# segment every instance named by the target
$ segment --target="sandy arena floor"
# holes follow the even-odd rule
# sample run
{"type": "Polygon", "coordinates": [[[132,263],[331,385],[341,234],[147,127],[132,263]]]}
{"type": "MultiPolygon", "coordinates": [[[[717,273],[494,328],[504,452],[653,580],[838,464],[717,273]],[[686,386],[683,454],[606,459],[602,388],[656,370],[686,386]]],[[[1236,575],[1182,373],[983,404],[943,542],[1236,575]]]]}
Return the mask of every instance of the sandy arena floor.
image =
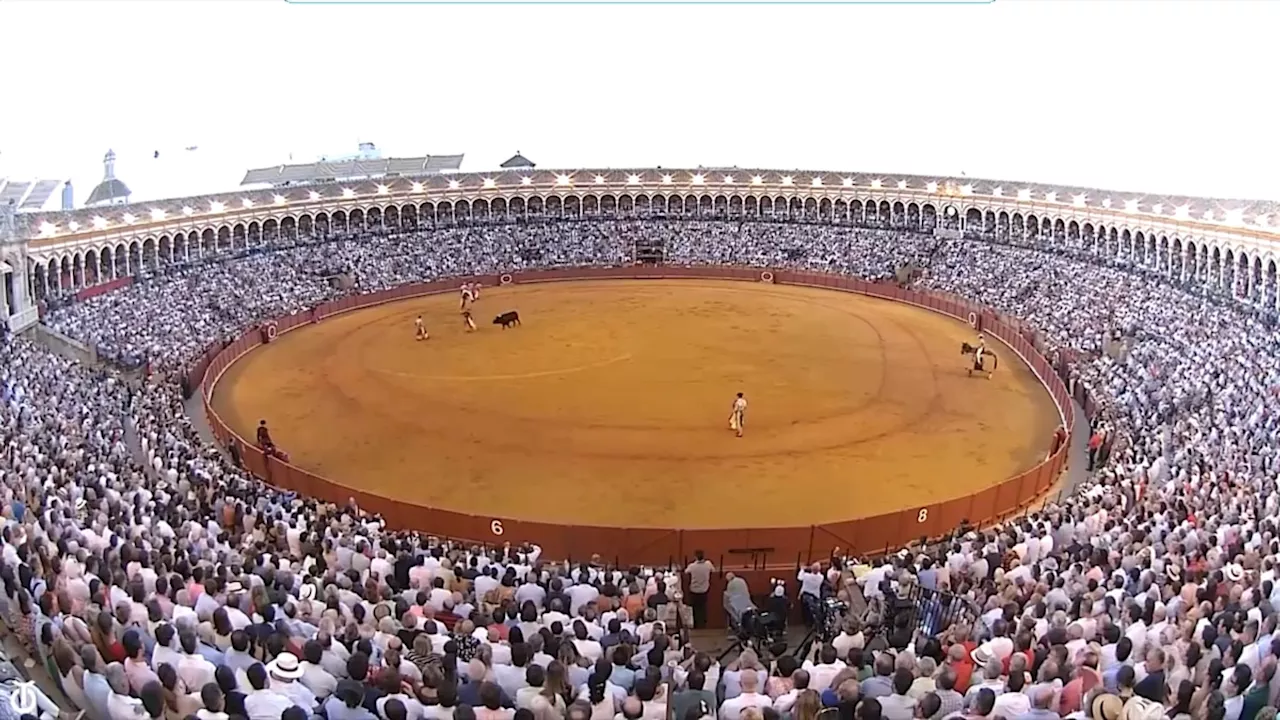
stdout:
{"type": "Polygon", "coordinates": [[[276,441],[302,467],[350,485],[403,500],[470,513],[552,522],[630,527],[718,528],[805,525],[857,518],[960,496],[996,483],[1044,459],[1059,419],[1049,395],[1011,350],[997,343],[1001,363],[993,380],[969,378],[958,344],[974,339],[969,327],[928,311],[837,291],[725,281],[604,281],[486,288],[476,306],[477,333],[463,330],[455,292],[358,311],[293,331],[235,363],[216,388],[214,410],[246,438],[265,417],[276,441]],[[749,400],[745,438],[739,439],[726,427],[730,406],[738,390],[749,400]],[[489,323],[496,313],[517,309],[525,324],[509,331],[489,323]],[[431,340],[415,342],[412,321],[422,314],[431,340]]]}

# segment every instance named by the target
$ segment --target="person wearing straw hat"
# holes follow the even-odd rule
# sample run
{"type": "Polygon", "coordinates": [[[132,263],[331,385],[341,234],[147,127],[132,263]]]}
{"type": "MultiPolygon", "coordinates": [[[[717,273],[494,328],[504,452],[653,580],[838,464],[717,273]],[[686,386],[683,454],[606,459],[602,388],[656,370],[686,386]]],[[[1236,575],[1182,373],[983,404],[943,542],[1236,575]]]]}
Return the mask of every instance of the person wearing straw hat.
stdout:
{"type": "Polygon", "coordinates": [[[296,655],[285,651],[268,663],[266,667],[270,678],[269,690],[288,698],[296,705],[310,711],[314,710],[318,704],[315,694],[308,688],[298,681],[303,675],[304,671],[296,655]]]}

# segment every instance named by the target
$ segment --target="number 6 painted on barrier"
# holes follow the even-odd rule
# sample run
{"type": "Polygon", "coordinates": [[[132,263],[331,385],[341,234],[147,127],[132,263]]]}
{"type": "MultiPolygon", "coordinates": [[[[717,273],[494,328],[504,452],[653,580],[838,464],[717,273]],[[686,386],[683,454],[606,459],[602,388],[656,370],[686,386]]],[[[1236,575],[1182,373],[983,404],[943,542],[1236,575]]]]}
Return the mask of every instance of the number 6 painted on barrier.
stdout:
{"type": "Polygon", "coordinates": [[[490,528],[493,535],[499,536],[503,535],[504,529],[501,520],[496,520],[496,519],[491,522],[490,528]]]}
{"type": "Polygon", "coordinates": [[[919,512],[917,518],[917,523],[923,523],[927,521],[928,517],[928,508],[922,508],[919,512]]]}

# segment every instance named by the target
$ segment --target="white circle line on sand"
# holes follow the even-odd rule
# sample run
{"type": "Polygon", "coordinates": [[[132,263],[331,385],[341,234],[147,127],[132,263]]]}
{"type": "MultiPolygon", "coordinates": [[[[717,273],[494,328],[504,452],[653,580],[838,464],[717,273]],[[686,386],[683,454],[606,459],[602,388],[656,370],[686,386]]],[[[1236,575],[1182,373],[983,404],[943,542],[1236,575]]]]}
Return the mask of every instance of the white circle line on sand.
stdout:
{"type": "Polygon", "coordinates": [[[383,374],[413,379],[448,382],[476,382],[521,380],[572,374],[605,367],[630,360],[633,356],[629,353],[609,359],[575,367],[522,373],[473,376],[427,375],[372,368],[368,369],[383,374]]]}

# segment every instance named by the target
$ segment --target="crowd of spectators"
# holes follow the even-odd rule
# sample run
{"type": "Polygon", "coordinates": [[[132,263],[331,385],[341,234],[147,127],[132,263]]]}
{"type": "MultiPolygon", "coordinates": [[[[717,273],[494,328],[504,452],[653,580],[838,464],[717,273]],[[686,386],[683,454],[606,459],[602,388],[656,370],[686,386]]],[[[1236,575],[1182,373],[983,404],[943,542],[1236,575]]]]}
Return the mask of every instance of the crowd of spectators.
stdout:
{"type": "MultiPolygon", "coordinates": [[[[843,558],[802,570],[789,591],[861,592],[873,604],[913,586],[946,591],[975,612],[947,625],[932,623],[896,650],[855,619],[805,659],[744,652],[725,665],[681,640],[671,612],[688,592],[705,594],[706,565],[657,574],[589,562],[571,567],[531,547],[473,548],[388,529],[377,517],[273,489],[244,474],[197,433],[173,381],[127,382],[108,370],[80,366],[15,337],[0,343],[0,431],[4,445],[0,543],[0,618],[89,719],[326,720],[660,720],[815,718],[826,708],[846,719],[956,718],[1138,720],[1274,720],[1280,701],[1277,560],[1280,335],[1237,308],[1126,272],[1031,249],[872,230],[777,224],[618,222],[459,228],[409,235],[309,239],[165,271],[123,290],[52,311],[47,322],[113,356],[177,370],[208,346],[253,324],[336,296],[448,276],[570,264],[623,264],[637,239],[663,239],[668,263],[724,262],[820,269],[885,280],[906,264],[923,268],[920,286],[961,295],[1022,319],[1042,332],[1048,347],[1079,353],[1072,372],[1097,398],[1110,450],[1075,494],[1015,521],[877,560],[843,558]],[[324,277],[340,270],[356,279],[352,291],[331,285],[324,277]],[[1113,337],[1123,338],[1126,353],[1106,352],[1113,337]]],[[[726,578],[731,593],[746,593],[740,579],[726,578]]]]}

